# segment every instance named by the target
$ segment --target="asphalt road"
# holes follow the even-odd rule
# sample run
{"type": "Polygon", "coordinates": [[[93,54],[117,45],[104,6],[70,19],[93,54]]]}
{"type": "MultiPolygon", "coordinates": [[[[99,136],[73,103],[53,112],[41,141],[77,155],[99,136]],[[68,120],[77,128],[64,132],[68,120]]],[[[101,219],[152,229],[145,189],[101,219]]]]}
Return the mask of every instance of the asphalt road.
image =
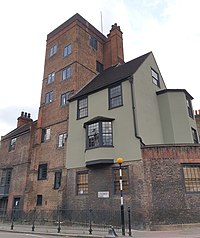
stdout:
{"type": "Polygon", "coordinates": [[[0,232],[0,238],[55,238],[55,236],[47,235],[27,234],[23,234],[11,232],[0,232]]]}

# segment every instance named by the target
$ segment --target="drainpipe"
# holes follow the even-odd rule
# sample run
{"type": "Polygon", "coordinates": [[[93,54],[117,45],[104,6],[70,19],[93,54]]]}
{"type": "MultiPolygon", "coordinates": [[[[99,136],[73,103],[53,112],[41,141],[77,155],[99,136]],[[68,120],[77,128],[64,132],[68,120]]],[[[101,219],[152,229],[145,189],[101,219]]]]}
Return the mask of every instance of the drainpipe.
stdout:
{"type": "Polygon", "coordinates": [[[137,123],[136,118],[136,111],[134,97],[133,85],[134,81],[133,76],[130,76],[129,79],[131,91],[131,95],[132,107],[133,119],[134,129],[135,137],[141,141],[139,142],[143,145],[145,145],[143,141],[142,142],[142,138],[138,135],[137,123]]]}

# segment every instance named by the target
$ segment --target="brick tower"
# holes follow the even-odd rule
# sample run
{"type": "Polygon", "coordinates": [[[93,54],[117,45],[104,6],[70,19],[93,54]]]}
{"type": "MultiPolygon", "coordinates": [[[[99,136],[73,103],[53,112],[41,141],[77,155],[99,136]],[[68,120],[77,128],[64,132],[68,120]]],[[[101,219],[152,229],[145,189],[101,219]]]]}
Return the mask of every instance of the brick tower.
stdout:
{"type": "Polygon", "coordinates": [[[62,205],[62,196],[65,188],[66,168],[64,168],[66,152],[66,143],[68,131],[68,98],[75,93],[94,77],[104,69],[116,64],[124,62],[122,33],[119,26],[116,24],[113,25],[109,35],[106,37],[93,26],[78,14],[75,15],[47,35],[46,52],[40,104],[37,125],[34,138],[34,143],[31,150],[31,163],[25,199],[25,208],[28,210],[34,207],[45,209],[52,209],[62,205]]]}

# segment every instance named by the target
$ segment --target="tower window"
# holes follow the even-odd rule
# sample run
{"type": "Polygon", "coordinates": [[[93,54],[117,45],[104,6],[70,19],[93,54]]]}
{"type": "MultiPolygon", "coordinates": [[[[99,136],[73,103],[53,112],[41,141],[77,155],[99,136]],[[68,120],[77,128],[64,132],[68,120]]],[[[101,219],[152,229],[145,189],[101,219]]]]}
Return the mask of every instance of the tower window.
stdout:
{"type": "Polygon", "coordinates": [[[68,101],[70,93],[71,92],[65,92],[67,93],[63,93],[61,96],[61,104],[60,102],[61,106],[67,105],[65,104],[68,104],[68,101]]]}
{"type": "Polygon", "coordinates": [[[54,82],[55,78],[55,72],[51,72],[53,73],[48,74],[47,84],[49,84],[53,82],[54,82]]]}
{"type": "Polygon", "coordinates": [[[57,49],[57,45],[55,45],[50,48],[49,57],[52,57],[55,53],[56,55],[57,49]]]}
{"type": "Polygon", "coordinates": [[[56,171],[58,172],[55,172],[54,187],[54,189],[59,189],[61,185],[61,181],[62,173],[61,171],[56,171]]]}
{"type": "Polygon", "coordinates": [[[96,61],[96,71],[100,73],[104,72],[103,71],[103,64],[98,61],[96,61]]]}
{"type": "Polygon", "coordinates": [[[52,102],[53,100],[53,91],[49,91],[51,92],[47,92],[45,96],[45,104],[48,104],[52,102]]]}
{"type": "Polygon", "coordinates": [[[91,36],[89,38],[89,43],[91,47],[97,50],[97,39],[95,37],[91,36]]]}
{"type": "Polygon", "coordinates": [[[58,137],[58,147],[60,148],[64,147],[65,142],[67,138],[67,134],[65,132],[64,134],[60,134],[58,137]]]}
{"type": "Polygon", "coordinates": [[[38,180],[46,180],[47,178],[47,163],[43,164],[40,164],[38,168],[38,180]]]}
{"type": "Polygon", "coordinates": [[[70,66],[66,68],[65,68],[62,73],[62,80],[66,80],[70,78],[71,76],[71,66],[70,66]]]}
{"type": "Polygon", "coordinates": [[[46,142],[44,141],[50,140],[50,136],[51,132],[50,128],[43,128],[42,131],[42,135],[41,142],[46,142]]]}
{"type": "Polygon", "coordinates": [[[63,53],[63,56],[66,57],[72,53],[72,47],[70,43],[69,45],[65,46],[63,53]]]}

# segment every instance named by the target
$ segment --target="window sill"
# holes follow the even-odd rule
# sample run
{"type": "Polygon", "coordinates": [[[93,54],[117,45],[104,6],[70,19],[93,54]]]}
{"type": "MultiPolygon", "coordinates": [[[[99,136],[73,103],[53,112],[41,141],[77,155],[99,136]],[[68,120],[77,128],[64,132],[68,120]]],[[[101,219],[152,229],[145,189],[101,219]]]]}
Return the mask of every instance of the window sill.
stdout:
{"type": "Polygon", "coordinates": [[[109,111],[110,110],[121,107],[124,105],[122,104],[114,107],[109,107],[109,111]]]}
{"type": "Polygon", "coordinates": [[[109,145],[105,146],[101,146],[89,147],[85,149],[85,151],[94,149],[103,148],[114,148],[114,146],[112,145],[109,145]]]}

